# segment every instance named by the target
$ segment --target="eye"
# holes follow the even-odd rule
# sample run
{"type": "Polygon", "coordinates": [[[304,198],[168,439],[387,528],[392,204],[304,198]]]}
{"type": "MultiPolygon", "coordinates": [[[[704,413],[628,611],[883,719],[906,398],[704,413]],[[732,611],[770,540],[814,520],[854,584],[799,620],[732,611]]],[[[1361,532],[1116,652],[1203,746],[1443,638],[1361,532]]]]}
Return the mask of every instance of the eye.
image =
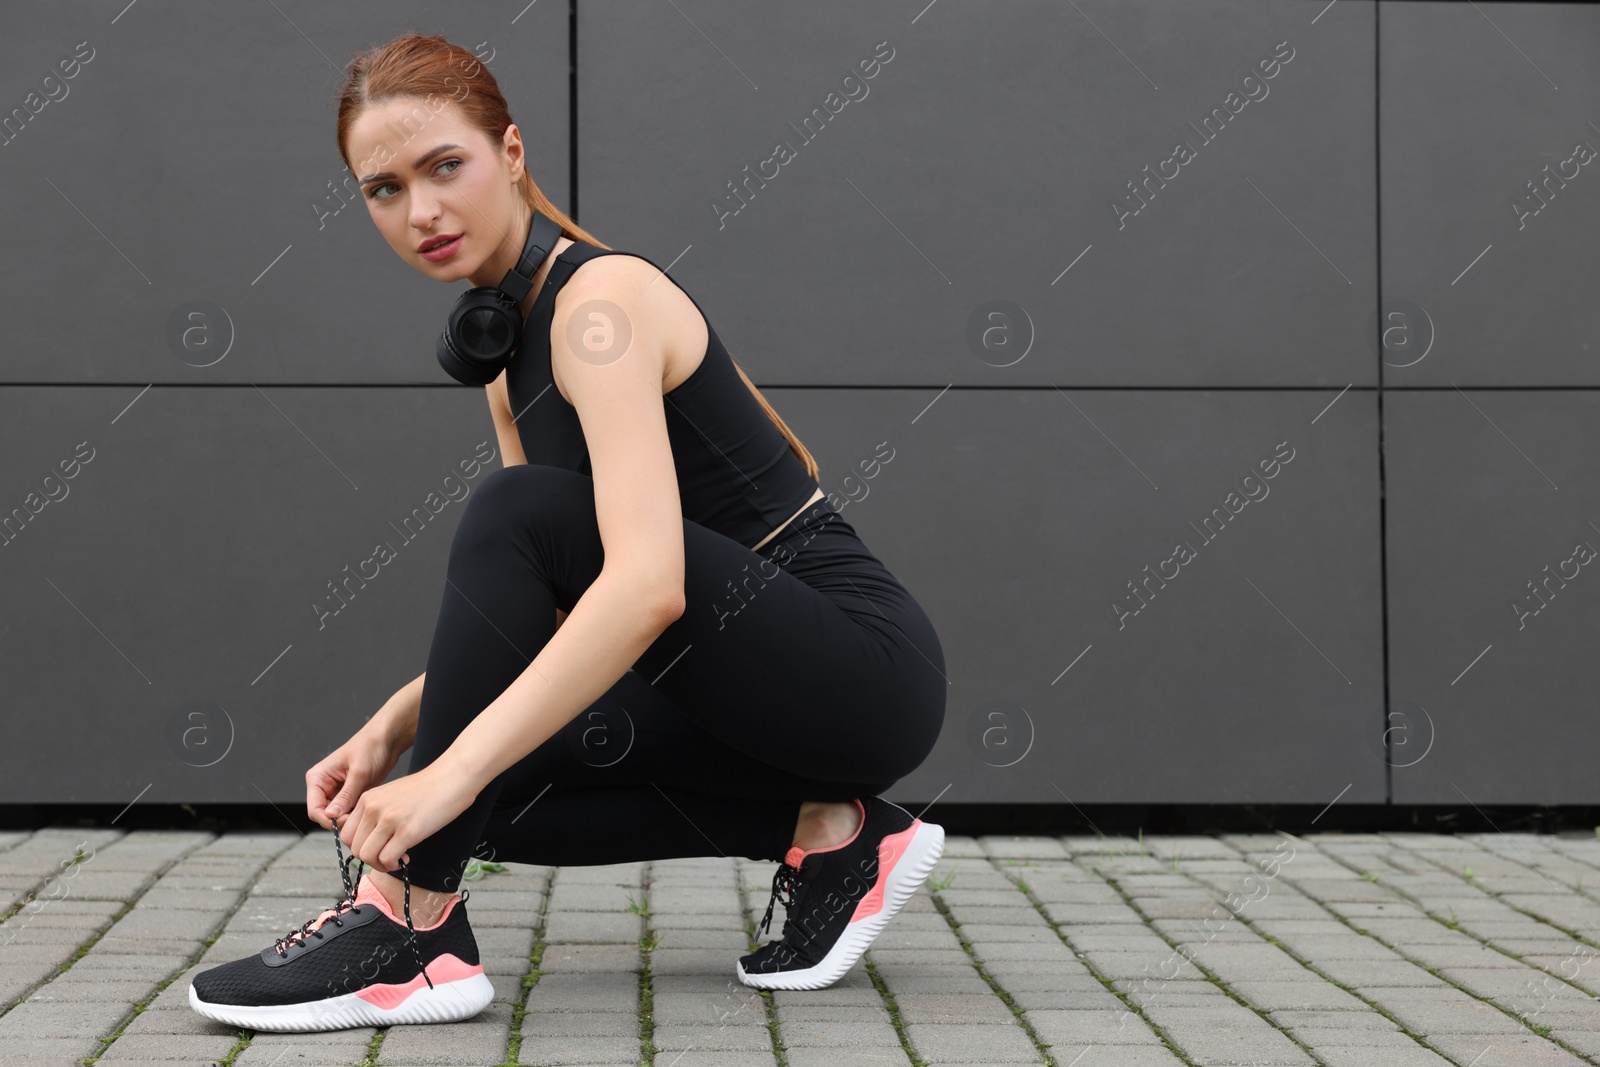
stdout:
{"type": "MultiPolygon", "coordinates": [[[[452,165],[458,169],[462,165],[462,161],[456,158],[452,158],[441,162],[435,170],[435,174],[440,174],[439,168],[452,165]]],[[[447,172],[443,172],[441,176],[449,176],[456,172],[455,169],[447,172]]]]}
{"type": "Polygon", "coordinates": [[[389,199],[390,197],[381,196],[377,195],[380,190],[394,186],[396,183],[388,182],[374,187],[368,194],[370,199],[382,201],[389,199]]]}

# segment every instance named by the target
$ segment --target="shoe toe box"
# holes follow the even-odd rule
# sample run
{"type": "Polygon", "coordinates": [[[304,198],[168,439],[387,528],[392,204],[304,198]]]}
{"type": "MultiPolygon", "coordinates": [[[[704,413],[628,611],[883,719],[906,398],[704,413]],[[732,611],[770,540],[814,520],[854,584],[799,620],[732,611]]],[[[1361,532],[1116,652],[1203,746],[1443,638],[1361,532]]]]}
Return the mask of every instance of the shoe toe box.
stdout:
{"type": "Polygon", "coordinates": [[[254,955],[213,967],[196,975],[191,984],[197,996],[205,1003],[215,1005],[258,1006],[268,1002],[262,998],[268,991],[268,968],[258,955],[254,955]]]}
{"type": "Polygon", "coordinates": [[[746,974],[776,974],[802,964],[794,950],[781,940],[771,940],[755,951],[739,957],[739,963],[746,974]]]}
{"type": "MultiPolygon", "coordinates": [[[[258,953],[214,967],[195,976],[191,985],[200,1000],[211,1005],[259,1007],[302,1004],[337,996],[347,990],[339,988],[339,961],[324,953],[296,960],[287,965],[272,967],[258,953]]],[[[361,988],[366,982],[353,982],[355,988],[361,988]]]]}

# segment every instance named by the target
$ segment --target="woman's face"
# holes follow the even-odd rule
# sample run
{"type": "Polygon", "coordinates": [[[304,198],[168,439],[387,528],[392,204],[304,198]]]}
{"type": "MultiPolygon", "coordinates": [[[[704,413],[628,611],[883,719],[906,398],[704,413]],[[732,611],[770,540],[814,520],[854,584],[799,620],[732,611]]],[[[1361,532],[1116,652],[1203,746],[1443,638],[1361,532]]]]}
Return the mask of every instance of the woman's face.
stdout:
{"type": "Polygon", "coordinates": [[[501,144],[464,122],[457,107],[447,101],[435,112],[423,97],[403,97],[367,107],[353,123],[346,147],[370,215],[380,232],[403,261],[442,283],[467,279],[474,285],[495,285],[515,263],[525,235],[517,232],[519,218],[527,213],[516,188],[523,166],[522,145],[515,125],[509,126],[501,144]],[[454,238],[427,256],[423,252],[443,238],[454,238]]]}

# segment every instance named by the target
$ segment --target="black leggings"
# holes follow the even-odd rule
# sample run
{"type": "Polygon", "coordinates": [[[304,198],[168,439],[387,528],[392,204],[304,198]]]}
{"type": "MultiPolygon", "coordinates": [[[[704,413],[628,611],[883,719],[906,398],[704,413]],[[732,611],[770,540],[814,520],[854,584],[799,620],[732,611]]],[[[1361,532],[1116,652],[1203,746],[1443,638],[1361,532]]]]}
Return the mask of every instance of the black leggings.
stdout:
{"type": "MultiPolygon", "coordinates": [[[[609,691],[543,744],[494,779],[459,817],[407,851],[411,884],[454,892],[470,858],[577,866],[713,854],[780,861],[791,844],[801,800],[839,801],[879,794],[923,763],[941,731],[948,683],[942,649],[931,622],[909,592],[864,545],[851,525],[825,499],[814,503],[757,552],[688,518],[683,521],[686,608],[609,691]]],[[[520,464],[488,474],[468,501],[453,540],[425,680],[410,772],[434,761],[470,722],[520,675],[556,630],[556,608],[569,612],[600,571],[603,555],[590,476],[546,465],[520,464]]]]}

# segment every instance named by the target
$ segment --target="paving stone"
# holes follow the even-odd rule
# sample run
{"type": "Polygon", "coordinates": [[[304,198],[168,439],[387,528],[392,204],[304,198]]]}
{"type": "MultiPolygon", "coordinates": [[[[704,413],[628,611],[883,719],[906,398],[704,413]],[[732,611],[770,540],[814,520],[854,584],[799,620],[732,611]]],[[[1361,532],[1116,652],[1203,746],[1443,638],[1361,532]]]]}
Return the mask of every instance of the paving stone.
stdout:
{"type": "Polygon", "coordinates": [[[960,933],[972,943],[982,943],[985,947],[1007,943],[1024,943],[1048,945],[1054,950],[1054,954],[1059,954],[1064,947],[1059,936],[1041,921],[1038,925],[1026,925],[1011,923],[986,923],[979,921],[964,921],[960,933]]]}
{"type": "Polygon", "coordinates": [[[130,911],[109,928],[106,938],[121,938],[156,939],[172,936],[173,930],[189,932],[196,931],[208,933],[233,911],[234,899],[205,910],[150,909],[139,905],[130,911]]]}
{"type": "Polygon", "coordinates": [[[1593,1031],[1574,1030],[1558,1028],[1552,1031],[1551,1036],[1570,1046],[1590,1059],[1600,1059],[1600,1033],[1593,1031]]]}
{"type": "Polygon", "coordinates": [[[198,1014],[188,1005],[186,992],[181,1009],[148,1009],[141,1012],[130,1021],[124,1031],[124,1037],[131,1034],[152,1035],[219,1035],[235,1033],[238,1028],[221,1023],[198,1014]]]}
{"type": "Polygon", "coordinates": [[[1446,986],[1445,981],[1429,973],[1421,967],[1404,960],[1327,960],[1313,961],[1316,968],[1333,980],[1349,986],[1446,986]]]}
{"type": "Polygon", "coordinates": [[[128,980],[130,975],[153,975],[162,979],[188,963],[188,957],[169,952],[151,953],[140,955],[114,954],[99,954],[92,951],[74,963],[69,973],[76,976],[97,972],[119,972],[106,975],[114,980],[128,980]]]}
{"type": "Polygon", "coordinates": [[[422,1067],[426,1065],[458,1065],[468,1067],[500,1063],[505,1059],[512,1012],[511,1006],[492,1004],[478,1016],[462,1022],[389,1027],[380,1052],[380,1058],[385,1067],[422,1067]]]}
{"type": "Polygon", "coordinates": [[[1395,960],[1398,954],[1378,941],[1349,932],[1338,936],[1296,935],[1280,936],[1281,940],[1287,948],[1298,956],[1318,962],[1336,960],[1395,960]]]}
{"type": "Polygon", "coordinates": [[[31,1003],[82,1003],[88,1001],[108,1001],[130,1006],[154,991],[155,982],[138,980],[119,981],[105,980],[102,972],[96,976],[74,976],[73,970],[64,975],[41,986],[26,999],[31,1003]]]}
{"type": "Polygon", "coordinates": [[[1340,1047],[1316,1050],[1318,1055],[1330,1067],[1453,1067],[1451,1061],[1430,1050],[1413,1044],[1409,1047],[1386,1047],[1382,1048],[1340,1047]]]}
{"type": "Polygon", "coordinates": [[[1023,836],[985,835],[977,838],[979,845],[988,855],[1000,858],[1033,859],[1054,859],[1065,860],[1069,854],[1059,839],[1043,836],[1023,836]]]}
{"type": "Polygon", "coordinates": [[[0,1018],[0,1045],[16,1038],[49,1037],[106,1037],[128,1013],[130,1006],[112,1002],[53,1003],[29,1001],[13,1008],[0,1018]]]}
{"type": "Polygon", "coordinates": [[[652,1033],[652,1041],[665,1056],[665,1062],[673,1062],[672,1052],[685,1049],[706,1050],[771,1050],[771,1035],[766,1027],[730,1026],[657,1025],[652,1033]]]}
{"type": "Polygon", "coordinates": [[[903,1022],[936,1024],[953,1023],[989,1023],[1000,1025],[1011,1023],[1014,1017],[1006,1005],[991,993],[976,994],[896,993],[896,999],[903,1022]]]}
{"type": "Polygon", "coordinates": [[[907,967],[934,967],[944,970],[972,968],[972,959],[959,947],[944,949],[930,949],[926,948],[910,949],[881,948],[874,946],[869,952],[874,961],[889,971],[903,965],[907,967]]]}
{"type": "Polygon", "coordinates": [[[1466,944],[1442,945],[1432,944],[1406,944],[1403,951],[1406,956],[1429,968],[1461,967],[1466,968],[1504,968],[1516,962],[1502,952],[1477,942],[1466,944]]]}
{"type": "Polygon", "coordinates": [[[1125,1002],[1103,991],[1086,994],[1052,994],[1039,991],[1024,991],[1012,994],[1014,1002],[1028,1013],[1030,1020],[1037,1012],[1047,1010],[1120,1012],[1143,1008],[1144,1002],[1137,998],[1125,1002]]]}
{"type": "Polygon", "coordinates": [[[1448,1000],[1435,1000],[1407,996],[1403,991],[1394,991],[1376,1000],[1409,1030],[1425,1037],[1442,1034],[1520,1034],[1528,1032],[1522,1024],[1495,1006],[1472,998],[1463,992],[1448,1000]]]}
{"type": "Polygon", "coordinates": [[[0,948],[16,945],[78,946],[89,940],[103,921],[92,920],[88,923],[82,923],[65,926],[17,922],[12,928],[5,931],[5,939],[0,942],[0,948]]]}
{"type": "Polygon", "coordinates": [[[521,1030],[524,1037],[553,1038],[571,1036],[606,1037],[637,1035],[640,1029],[638,1017],[633,1011],[582,1011],[578,1012],[531,1012],[524,1015],[521,1030]]]}
{"type": "Polygon", "coordinates": [[[950,887],[940,892],[940,898],[954,907],[986,905],[990,906],[1033,910],[1026,896],[1014,888],[985,889],[981,888],[969,888],[960,882],[959,875],[950,887]]]}
{"type": "Polygon", "coordinates": [[[1118,1045],[1113,1047],[1079,1044],[1057,1045],[1048,1049],[1059,1067],[1179,1067],[1184,1061],[1163,1045],[1118,1045]]]}
{"type": "MultiPolygon", "coordinates": [[[[960,944],[948,928],[941,930],[921,930],[909,929],[895,930],[892,923],[889,928],[885,929],[873,943],[873,947],[880,950],[895,949],[959,949],[960,944]]],[[[1024,930],[1027,928],[1014,926],[1009,929],[1024,930]]],[[[1056,936],[1051,932],[1051,939],[1056,936]]]]}
{"type": "Polygon", "coordinates": [[[1429,1036],[1428,1042],[1446,1056],[1473,1067],[1579,1067],[1585,1062],[1550,1041],[1525,1032],[1521,1034],[1444,1034],[1429,1036]]]}
{"type": "Polygon", "coordinates": [[[658,946],[650,955],[652,973],[664,975],[697,975],[723,977],[733,974],[737,953],[732,954],[723,950],[689,949],[658,946]]]}
{"type": "Polygon", "coordinates": [[[1038,1062],[1038,1051],[1024,1031],[1017,1025],[910,1023],[904,1027],[912,1047],[925,1059],[935,1063],[961,1063],[1038,1062]]]}
{"type": "MultiPolygon", "coordinates": [[[[565,942],[599,942],[634,943],[642,936],[643,924],[639,915],[622,912],[590,912],[568,911],[551,915],[548,920],[545,935],[549,940],[565,942]]],[[[727,920],[707,916],[721,925],[727,925],[727,920]]]]}
{"type": "Polygon", "coordinates": [[[85,868],[70,881],[72,896],[78,899],[89,900],[96,899],[124,902],[137,896],[140,890],[153,880],[153,872],[126,870],[95,869],[92,865],[85,868]]]}
{"type": "Polygon", "coordinates": [[[529,992],[526,1008],[531,1011],[634,1011],[638,1009],[640,994],[636,978],[603,971],[573,971],[543,974],[529,992]]]}
{"type": "Polygon", "coordinates": [[[365,1060],[368,1047],[376,1031],[371,1028],[357,1028],[347,1030],[317,1033],[284,1033],[256,1032],[251,1043],[234,1061],[235,1067],[347,1067],[365,1060]]]}
{"type": "Polygon", "coordinates": [[[519,1064],[555,1067],[561,1065],[633,1064],[640,1062],[641,1044],[637,1038],[619,1038],[572,1037],[553,1040],[547,1039],[528,1040],[525,1036],[519,1051],[519,1064]]]}
{"type": "Polygon", "coordinates": [[[1254,1007],[1264,1011],[1316,1011],[1343,1010],[1357,1012],[1370,1012],[1371,1008],[1356,996],[1329,983],[1320,981],[1274,982],[1249,980],[1229,982],[1229,988],[1254,1007]]]}
{"type": "Polygon", "coordinates": [[[629,909],[642,906],[646,896],[638,886],[578,885],[558,881],[550,893],[550,910],[551,915],[572,912],[598,912],[610,914],[632,914],[637,918],[637,914],[629,909]]]}
{"type": "MultiPolygon", "coordinates": [[[[994,928],[1015,928],[1044,931],[1057,938],[1046,920],[1030,907],[1025,909],[996,905],[947,905],[954,918],[963,925],[979,924],[994,928]]],[[[903,910],[900,917],[907,919],[907,928],[942,932],[951,937],[956,937],[944,917],[937,914],[923,916],[903,910]],[[916,925],[920,921],[923,925],[916,925]]]]}
{"type": "MultiPolygon", "coordinates": [[[[843,1064],[859,1064],[863,1067],[903,1067],[910,1062],[896,1037],[893,1043],[879,1047],[852,1047],[846,1057],[838,1046],[790,1046],[784,1054],[789,1067],[839,1067],[843,1064]]],[[[685,1056],[675,1067],[699,1067],[702,1061],[685,1056]]],[[[727,1067],[746,1067],[746,1063],[731,1063],[727,1067]]],[[[660,1057],[664,1063],[672,1062],[666,1057],[660,1057]]],[[[768,1063],[776,1061],[745,1061],[768,1063]]]]}
{"type": "Polygon", "coordinates": [[[69,942],[55,944],[39,943],[6,945],[0,948],[0,962],[10,968],[24,968],[36,975],[43,975],[68,959],[76,952],[77,947],[69,942]]]}
{"type": "Polygon", "coordinates": [[[482,954],[525,958],[530,955],[535,940],[533,931],[526,928],[494,928],[473,932],[482,954]]]}
{"type": "MultiPolygon", "coordinates": [[[[780,1028],[786,1034],[791,1026],[823,1023],[848,1025],[861,1028],[863,1031],[881,1026],[888,1026],[892,1029],[892,1020],[886,1008],[880,1004],[864,1004],[856,1006],[785,1006],[780,1011],[780,1028]]],[[[814,1042],[790,1042],[804,1044],[814,1042]]]]}
{"type": "Polygon", "coordinates": [[[1052,1045],[1117,1045],[1160,1044],[1160,1039],[1141,1015],[1123,1009],[1109,1010],[1045,1010],[1029,1012],[1029,1021],[1042,1040],[1052,1045]]]}
{"type": "Polygon", "coordinates": [[[992,995],[992,989],[974,969],[965,969],[932,974],[918,973],[914,974],[895,970],[884,970],[881,975],[890,992],[897,997],[914,993],[934,993],[947,994],[964,993],[980,995],[992,995]]]}
{"type": "Polygon", "coordinates": [[[696,929],[658,929],[658,947],[710,950],[717,950],[729,961],[751,950],[743,931],[696,929]]]}
{"type": "Polygon", "coordinates": [[[1384,1016],[1372,1011],[1357,1012],[1303,1010],[1281,1010],[1270,1013],[1273,1024],[1287,1029],[1322,1028],[1348,1030],[1399,1030],[1399,1025],[1384,1016]]]}
{"type": "Polygon", "coordinates": [[[14,1037],[7,1036],[4,1043],[5,1067],[62,1067],[69,1064],[75,1064],[77,1060],[100,1051],[102,1044],[98,1039],[43,1036],[14,1037]]]}
{"type": "MultiPolygon", "coordinates": [[[[541,972],[593,971],[628,972],[637,971],[641,965],[641,953],[637,946],[565,944],[547,944],[540,962],[541,972]]],[[[733,969],[731,960],[728,970],[733,969]]]]}
{"type": "Polygon", "coordinates": [[[1219,1064],[1279,1065],[1286,1067],[1313,1067],[1316,1061],[1281,1032],[1263,1024],[1260,1028],[1228,1029],[1203,1023],[1196,1025],[1162,1025],[1167,1037],[1197,1062],[1219,1064]]]}
{"type": "Polygon", "coordinates": [[[223,1034],[203,1035],[175,1035],[125,1034],[107,1048],[106,1052],[97,1062],[97,1067],[128,1063],[143,1063],[152,1061],[181,1062],[192,1064],[208,1064],[225,1056],[237,1042],[237,1031],[230,1030],[223,1034]]]}
{"type": "Polygon", "coordinates": [[[1077,958],[1070,948],[1058,941],[989,941],[972,947],[974,955],[983,961],[1012,960],[1040,960],[1061,961],[1069,964],[1077,958]]]}

